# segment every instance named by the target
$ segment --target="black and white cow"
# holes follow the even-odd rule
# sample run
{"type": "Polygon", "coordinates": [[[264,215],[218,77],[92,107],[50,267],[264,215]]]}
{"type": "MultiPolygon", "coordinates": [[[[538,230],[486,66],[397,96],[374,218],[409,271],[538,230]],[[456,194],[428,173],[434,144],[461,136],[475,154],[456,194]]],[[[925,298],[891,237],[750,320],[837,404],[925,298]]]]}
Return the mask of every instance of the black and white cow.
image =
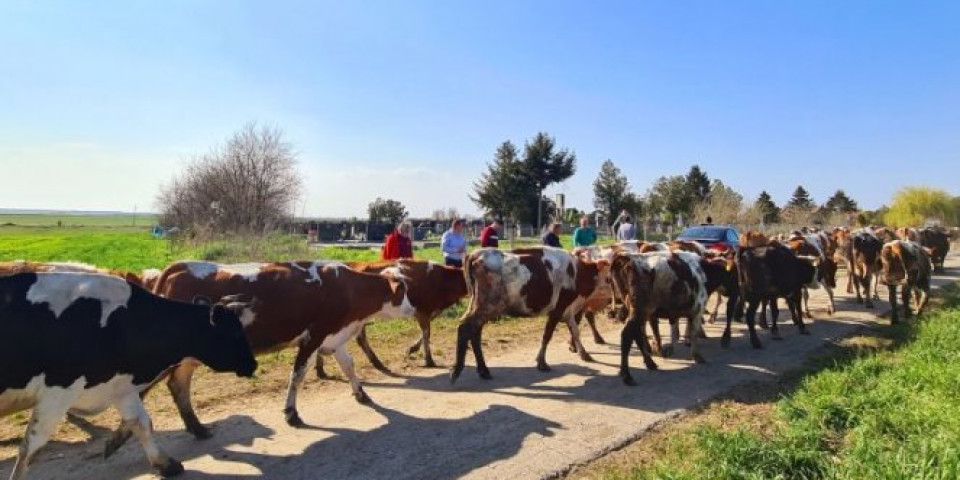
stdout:
{"type": "Polygon", "coordinates": [[[188,358],[197,359],[217,371],[233,372],[240,376],[252,376],[257,366],[237,314],[246,309],[244,304],[205,306],[177,302],[155,296],[137,285],[114,276],[78,273],[21,273],[0,278],[0,371],[0,417],[28,409],[33,410],[11,478],[19,480],[25,477],[29,465],[35,454],[48,440],[68,411],[82,415],[96,414],[112,406],[120,412],[124,425],[137,436],[150,462],[165,477],[183,472],[183,466],[164,452],[153,439],[151,421],[138,395],[165,372],[188,358]]]}

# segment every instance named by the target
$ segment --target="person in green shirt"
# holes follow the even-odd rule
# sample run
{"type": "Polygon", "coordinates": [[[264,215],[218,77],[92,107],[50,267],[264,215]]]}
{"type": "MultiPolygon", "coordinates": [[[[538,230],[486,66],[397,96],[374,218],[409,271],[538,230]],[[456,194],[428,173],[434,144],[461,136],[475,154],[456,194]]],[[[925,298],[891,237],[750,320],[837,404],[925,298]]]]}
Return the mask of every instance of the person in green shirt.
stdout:
{"type": "Polygon", "coordinates": [[[580,218],[580,226],[573,231],[573,244],[574,248],[584,247],[588,247],[596,243],[597,237],[595,229],[589,226],[589,218],[585,215],[580,218]]]}

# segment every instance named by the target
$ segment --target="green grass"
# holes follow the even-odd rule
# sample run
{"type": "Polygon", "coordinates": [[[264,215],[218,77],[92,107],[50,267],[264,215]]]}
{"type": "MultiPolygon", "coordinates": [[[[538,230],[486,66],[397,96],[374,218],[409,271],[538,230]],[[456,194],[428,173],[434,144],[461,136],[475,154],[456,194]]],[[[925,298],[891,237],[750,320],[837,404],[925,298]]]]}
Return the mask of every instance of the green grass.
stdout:
{"type": "Polygon", "coordinates": [[[848,357],[833,358],[831,365],[805,378],[794,392],[781,399],[772,411],[769,431],[753,428],[722,429],[715,426],[704,426],[671,438],[670,443],[677,446],[646,469],[626,468],[606,473],[606,479],[858,479],[873,478],[896,479],[960,479],[960,328],[960,294],[955,287],[947,293],[944,308],[915,324],[881,327],[880,335],[890,342],[887,348],[860,352],[848,357]]]}
{"type": "Polygon", "coordinates": [[[40,226],[55,227],[76,227],[80,226],[91,227],[111,227],[152,226],[156,221],[156,216],[151,214],[139,215],[103,215],[39,214],[0,214],[0,226],[21,226],[36,227],[40,226]]]}

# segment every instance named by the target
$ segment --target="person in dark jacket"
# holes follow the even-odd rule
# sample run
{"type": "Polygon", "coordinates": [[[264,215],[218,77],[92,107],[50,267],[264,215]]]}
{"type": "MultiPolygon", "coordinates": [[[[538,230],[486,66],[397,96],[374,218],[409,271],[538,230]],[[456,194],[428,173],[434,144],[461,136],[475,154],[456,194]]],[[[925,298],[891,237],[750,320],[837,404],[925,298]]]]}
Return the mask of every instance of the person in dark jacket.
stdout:
{"type": "Polygon", "coordinates": [[[499,235],[503,228],[503,223],[499,220],[494,220],[486,227],[481,231],[480,242],[482,248],[488,247],[497,248],[499,247],[499,235]]]}
{"type": "Polygon", "coordinates": [[[559,248],[562,248],[560,241],[559,235],[561,231],[561,223],[555,221],[549,228],[547,232],[543,235],[542,240],[543,245],[548,246],[559,248]]]}
{"type": "Polygon", "coordinates": [[[387,236],[382,251],[382,260],[393,260],[401,258],[413,258],[412,240],[410,236],[412,226],[408,223],[400,223],[392,233],[387,236]]]}

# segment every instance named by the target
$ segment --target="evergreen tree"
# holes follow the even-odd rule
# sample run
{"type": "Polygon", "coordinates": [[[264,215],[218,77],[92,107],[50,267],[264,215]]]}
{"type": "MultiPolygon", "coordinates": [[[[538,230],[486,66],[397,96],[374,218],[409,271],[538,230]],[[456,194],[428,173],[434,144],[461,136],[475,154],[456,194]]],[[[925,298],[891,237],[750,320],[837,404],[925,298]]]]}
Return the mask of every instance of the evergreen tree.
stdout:
{"type": "Polygon", "coordinates": [[[711,182],[706,172],[702,171],[698,165],[693,165],[685,177],[687,189],[688,188],[692,197],[695,202],[702,202],[706,200],[710,193],[711,189],[711,182]]]}
{"type": "Polygon", "coordinates": [[[780,208],[775,203],[766,191],[762,191],[755,202],[755,206],[762,214],[763,222],[766,224],[778,223],[779,219],[780,208]]]}
{"type": "Polygon", "coordinates": [[[858,208],[857,202],[847,196],[843,190],[837,190],[834,195],[827,200],[823,207],[827,211],[832,212],[845,213],[856,212],[858,208]]]}
{"type": "Polygon", "coordinates": [[[630,192],[628,180],[609,158],[603,164],[597,179],[593,182],[594,199],[593,204],[595,208],[605,213],[608,225],[612,223],[621,210],[625,209],[630,192]]]}
{"type": "Polygon", "coordinates": [[[786,206],[807,210],[815,208],[815,203],[807,191],[802,185],[798,185],[786,206]]]}

